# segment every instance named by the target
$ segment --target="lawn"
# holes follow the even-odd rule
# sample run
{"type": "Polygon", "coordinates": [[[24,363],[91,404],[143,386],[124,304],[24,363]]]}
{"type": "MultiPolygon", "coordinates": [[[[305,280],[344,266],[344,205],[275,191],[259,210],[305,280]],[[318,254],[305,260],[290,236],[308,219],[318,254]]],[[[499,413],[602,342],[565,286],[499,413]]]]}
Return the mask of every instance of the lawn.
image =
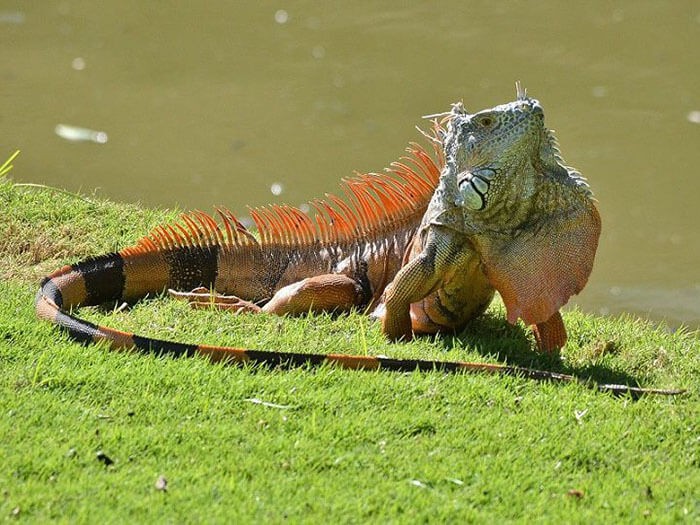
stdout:
{"type": "Polygon", "coordinates": [[[108,351],[104,346],[80,346],[34,316],[33,301],[41,276],[62,265],[130,244],[159,222],[172,219],[176,213],[116,203],[41,187],[16,185],[6,175],[0,184],[0,518],[31,522],[273,522],[564,522],[569,523],[634,522],[700,522],[700,337],[695,331],[671,330],[635,319],[590,316],[570,308],[564,315],[571,337],[561,359],[537,355],[524,326],[509,327],[499,302],[458,337],[429,337],[406,344],[387,344],[376,325],[360,314],[285,319],[190,309],[183,303],[156,296],[125,310],[86,309],[81,312],[91,320],[148,335],[173,340],[311,353],[335,352],[513,364],[569,373],[598,381],[689,389],[683,396],[614,397],[577,384],[558,384],[505,376],[433,372],[355,372],[331,367],[282,369],[214,365],[203,359],[173,359],[108,351]]]}

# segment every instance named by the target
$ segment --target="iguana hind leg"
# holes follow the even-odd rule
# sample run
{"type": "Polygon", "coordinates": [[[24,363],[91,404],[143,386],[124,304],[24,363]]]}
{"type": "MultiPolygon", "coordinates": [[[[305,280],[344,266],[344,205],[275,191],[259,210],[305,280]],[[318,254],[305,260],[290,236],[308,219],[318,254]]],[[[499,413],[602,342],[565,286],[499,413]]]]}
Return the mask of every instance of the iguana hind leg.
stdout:
{"type": "Polygon", "coordinates": [[[286,286],[277,291],[270,301],[263,306],[262,311],[279,315],[289,314],[294,315],[311,312],[338,311],[346,311],[354,307],[363,305],[366,301],[361,285],[353,279],[345,275],[339,274],[325,274],[308,278],[286,286]]]}
{"type": "Polygon", "coordinates": [[[189,292],[179,292],[169,289],[169,294],[176,299],[187,300],[195,307],[212,307],[232,311],[236,313],[270,313],[278,315],[296,315],[310,312],[339,311],[347,311],[353,307],[363,305],[365,301],[365,295],[360,284],[350,277],[340,274],[325,274],[304,279],[283,287],[276,292],[268,302],[261,306],[233,295],[228,295],[213,293],[204,288],[199,288],[189,292]]]}

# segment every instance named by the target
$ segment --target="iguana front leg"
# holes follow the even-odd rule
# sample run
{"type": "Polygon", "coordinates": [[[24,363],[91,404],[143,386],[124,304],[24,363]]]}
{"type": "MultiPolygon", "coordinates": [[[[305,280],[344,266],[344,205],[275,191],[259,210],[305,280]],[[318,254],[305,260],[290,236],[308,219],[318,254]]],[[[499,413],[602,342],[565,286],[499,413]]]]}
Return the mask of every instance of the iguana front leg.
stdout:
{"type": "Polygon", "coordinates": [[[170,289],[168,294],[177,299],[186,300],[195,307],[213,307],[232,311],[236,313],[271,313],[277,315],[297,315],[310,312],[337,311],[346,311],[356,306],[361,306],[366,301],[361,285],[353,279],[343,274],[325,274],[304,279],[283,287],[276,292],[271,299],[261,306],[233,295],[211,293],[208,289],[197,289],[190,292],[178,292],[170,289]]]}
{"type": "Polygon", "coordinates": [[[389,340],[396,341],[401,339],[408,340],[412,338],[411,304],[420,301],[432,292],[440,283],[440,272],[436,271],[434,258],[428,253],[423,252],[402,268],[385,290],[383,305],[384,311],[380,314],[383,332],[389,340]]]}
{"type": "Polygon", "coordinates": [[[476,256],[467,239],[457,231],[438,225],[430,224],[422,227],[417,233],[404,265],[386,289],[381,303],[374,315],[381,319],[383,332],[389,340],[410,339],[413,333],[433,333],[443,330],[459,329],[466,320],[481,313],[490,300],[492,293],[480,272],[476,256]]]}

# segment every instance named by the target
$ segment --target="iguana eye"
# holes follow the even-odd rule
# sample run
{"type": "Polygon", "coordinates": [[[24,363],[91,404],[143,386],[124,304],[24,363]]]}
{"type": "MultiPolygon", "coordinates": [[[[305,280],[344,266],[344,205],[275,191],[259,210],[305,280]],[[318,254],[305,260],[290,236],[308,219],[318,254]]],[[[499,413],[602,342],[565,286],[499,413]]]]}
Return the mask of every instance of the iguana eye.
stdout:
{"type": "Polygon", "coordinates": [[[493,124],[493,120],[491,117],[485,116],[483,117],[482,117],[478,120],[478,124],[482,127],[489,127],[493,124]]]}

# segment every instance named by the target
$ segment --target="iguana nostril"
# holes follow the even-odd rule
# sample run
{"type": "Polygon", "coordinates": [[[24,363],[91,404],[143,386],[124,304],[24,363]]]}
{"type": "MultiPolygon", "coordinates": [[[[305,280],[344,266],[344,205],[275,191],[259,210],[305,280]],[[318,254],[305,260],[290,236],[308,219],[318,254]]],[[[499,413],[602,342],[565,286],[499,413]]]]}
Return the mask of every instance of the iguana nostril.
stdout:
{"type": "Polygon", "coordinates": [[[470,133],[465,145],[465,148],[468,154],[470,154],[474,152],[476,148],[477,144],[477,140],[475,136],[474,135],[470,133]]]}

